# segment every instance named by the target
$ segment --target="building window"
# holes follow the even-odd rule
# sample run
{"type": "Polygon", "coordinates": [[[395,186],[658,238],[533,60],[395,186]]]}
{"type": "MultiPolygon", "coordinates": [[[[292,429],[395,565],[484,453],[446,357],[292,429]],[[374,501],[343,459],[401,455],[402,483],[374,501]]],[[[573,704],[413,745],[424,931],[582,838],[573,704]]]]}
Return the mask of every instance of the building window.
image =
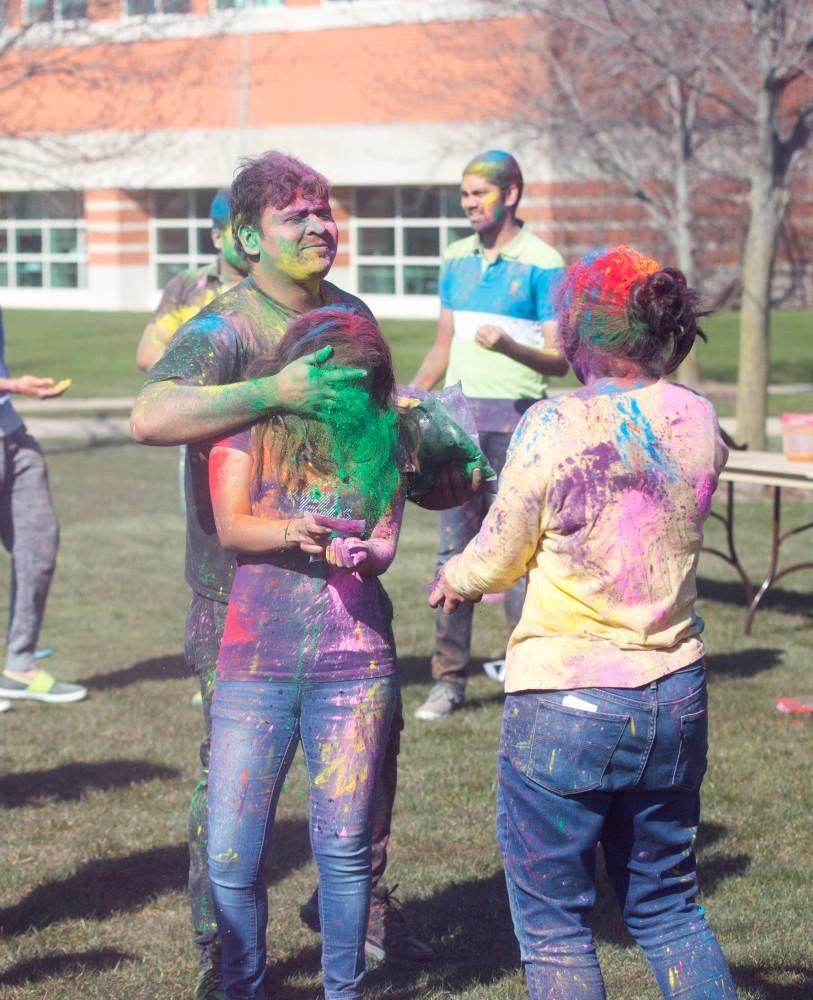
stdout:
{"type": "Polygon", "coordinates": [[[25,8],[26,14],[26,23],[32,23],[42,21],[75,21],[87,19],[87,0],[26,0],[25,8]]]}
{"type": "Polygon", "coordinates": [[[126,12],[128,16],[135,17],[159,14],[182,14],[189,13],[191,9],[191,0],[126,0],[126,12]]]}
{"type": "Polygon", "coordinates": [[[211,238],[212,225],[210,215],[211,204],[217,189],[199,189],[194,190],[167,190],[154,192],[150,239],[151,253],[156,286],[161,289],[173,275],[187,269],[201,266],[214,260],[217,254],[211,238]]]}
{"type": "Polygon", "coordinates": [[[214,7],[218,10],[234,9],[255,8],[278,6],[282,4],[285,0],[214,0],[214,7]]]}
{"type": "Polygon", "coordinates": [[[0,195],[0,287],[61,288],[78,288],[87,285],[83,194],[71,192],[17,192],[0,195]]]}
{"type": "Polygon", "coordinates": [[[355,189],[351,241],[356,278],[356,288],[360,294],[436,296],[438,289],[438,273],[441,254],[450,243],[471,233],[459,203],[459,189],[455,186],[415,187],[367,187],[355,189]]]}

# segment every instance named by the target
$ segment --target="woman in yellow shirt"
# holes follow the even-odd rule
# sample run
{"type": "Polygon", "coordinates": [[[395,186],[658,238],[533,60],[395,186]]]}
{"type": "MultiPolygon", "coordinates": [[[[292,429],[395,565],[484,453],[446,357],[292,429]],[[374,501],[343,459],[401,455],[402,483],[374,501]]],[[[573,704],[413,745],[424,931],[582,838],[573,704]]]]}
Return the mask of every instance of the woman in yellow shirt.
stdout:
{"type": "Polygon", "coordinates": [[[694,612],[696,568],[712,495],[727,454],[712,405],[693,391],[664,379],[681,363],[699,334],[697,298],[680,271],[661,266],[627,246],[584,258],[567,272],[560,294],[560,341],[584,388],[533,405],[516,430],[494,504],[481,530],[461,555],[447,563],[429,602],[452,613],[460,604],[508,587],[528,573],[528,587],[522,617],[510,640],[506,661],[506,701],[499,757],[498,830],[514,924],[532,999],[601,1000],[606,996],[586,916],[595,901],[595,857],[599,842],[630,933],[644,950],[664,996],[692,1000],[737,997],[726,961],[698,903],[694,840],[699,818],[699,788],[706,768],[707,704],[700,619],[694,612]]]}

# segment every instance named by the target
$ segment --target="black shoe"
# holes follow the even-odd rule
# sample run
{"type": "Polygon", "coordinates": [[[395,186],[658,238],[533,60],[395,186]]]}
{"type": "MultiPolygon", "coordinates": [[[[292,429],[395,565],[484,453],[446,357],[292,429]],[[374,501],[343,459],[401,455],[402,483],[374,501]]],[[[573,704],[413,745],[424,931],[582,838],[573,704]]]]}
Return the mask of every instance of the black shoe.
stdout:
{"type": "Polygon", "coordinates": [[[220,973],[220,956],[218,951],[206,951],[202,953],[193,998],[197,1000],[225,1000],[225,994],[220,973]]]}

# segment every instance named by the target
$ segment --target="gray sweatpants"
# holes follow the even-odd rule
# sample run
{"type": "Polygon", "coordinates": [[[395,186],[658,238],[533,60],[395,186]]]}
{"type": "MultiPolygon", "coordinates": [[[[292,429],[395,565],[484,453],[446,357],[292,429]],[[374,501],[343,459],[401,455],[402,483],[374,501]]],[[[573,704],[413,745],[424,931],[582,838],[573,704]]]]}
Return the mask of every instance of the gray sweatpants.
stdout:
{"type": "Polygon", "coordinates": [[[45,460],[37,441],[22,428],[0,439],[0,539],[11,556],[10,604],[5,662],[5,670],[25,671],[35,667],[34,653],[44,614],[45,606],[55,566],[59,537],[59,527],[50,496],[45,460]]]}

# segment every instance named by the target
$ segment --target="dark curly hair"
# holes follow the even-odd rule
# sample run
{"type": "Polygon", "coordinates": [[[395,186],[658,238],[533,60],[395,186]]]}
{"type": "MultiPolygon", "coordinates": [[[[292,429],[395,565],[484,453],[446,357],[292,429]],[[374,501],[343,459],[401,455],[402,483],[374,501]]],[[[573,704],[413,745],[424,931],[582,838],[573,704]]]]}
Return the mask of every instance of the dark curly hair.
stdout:
{"type": "Polygon", "coordinates": [[[324,176],[297,158],[272,150],[254,158],[246,158],[240,162],[230,189],[229,206],[235,243],[244,258],[248,259],[238,236],[239,227],[245,224],[259,226],[262,213],[269,206],[278,209],[284,208],[296,199],[297,195],[328,199],[330,195],[330,184],[324,176]]]}

